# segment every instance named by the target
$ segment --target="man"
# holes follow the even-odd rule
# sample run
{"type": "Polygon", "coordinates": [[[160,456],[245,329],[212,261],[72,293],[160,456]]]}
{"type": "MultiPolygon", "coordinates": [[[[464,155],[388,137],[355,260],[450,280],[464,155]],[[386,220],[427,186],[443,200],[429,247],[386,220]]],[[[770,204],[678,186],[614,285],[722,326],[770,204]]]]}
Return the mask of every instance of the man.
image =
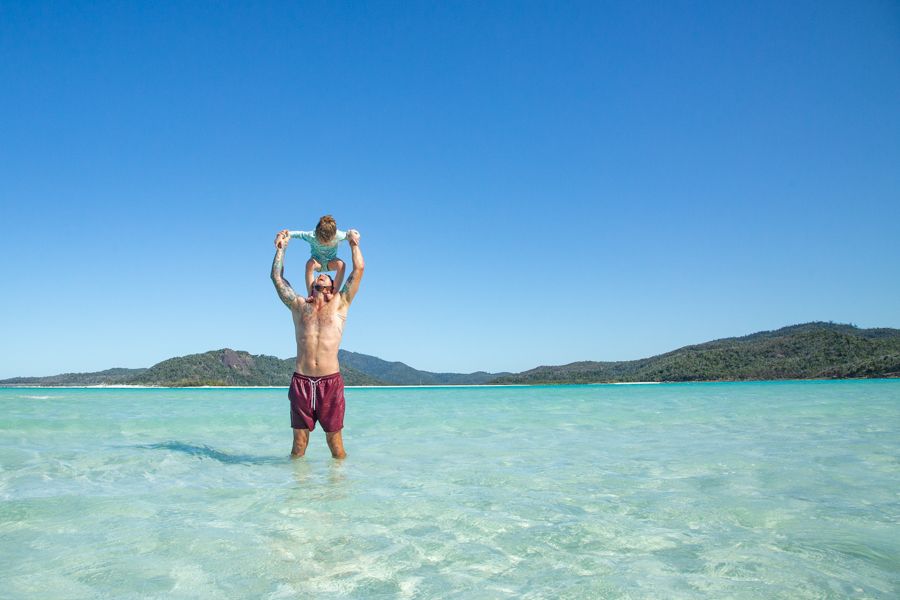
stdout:
{"type": "Polygon", "coordinates": [[[338,353],[348,309],[359,288],[364,269],[364,262],[359,246],[359,233],[351,230],[346,236],[351,248],[353,269],[339,294],[335,294],[333,282],[327,274],[320,274],[313,282],[311,299],[297,295],[283,276],[283,257],[290,240],[288,230],[281,230],[275,238],[276,251],[271,273],[272,281],[281,300],[292,312],[297,345],[296,365],[289,392],[293,436],[292,457],[304,456],[310,433],[318,420],[326,434],[326,441],[334,458],[341,459],[346,456],[341,435],[345,406],[343,384],[338,359],[338,353]]]}

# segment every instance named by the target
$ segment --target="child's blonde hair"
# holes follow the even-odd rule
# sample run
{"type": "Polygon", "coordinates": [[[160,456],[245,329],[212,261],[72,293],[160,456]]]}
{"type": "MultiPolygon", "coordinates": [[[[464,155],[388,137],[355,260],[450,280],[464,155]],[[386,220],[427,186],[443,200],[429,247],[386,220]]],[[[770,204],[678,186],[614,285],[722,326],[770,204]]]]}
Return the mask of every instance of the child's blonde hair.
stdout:
{"type": "Polygon", "coordinates": [[[337,229],[335,219],[330,215],[326,215],[321,217],[316,227],[315,232],[316,238],[321,242],[326,243],[331,241],[335,237],[337,229]]]}

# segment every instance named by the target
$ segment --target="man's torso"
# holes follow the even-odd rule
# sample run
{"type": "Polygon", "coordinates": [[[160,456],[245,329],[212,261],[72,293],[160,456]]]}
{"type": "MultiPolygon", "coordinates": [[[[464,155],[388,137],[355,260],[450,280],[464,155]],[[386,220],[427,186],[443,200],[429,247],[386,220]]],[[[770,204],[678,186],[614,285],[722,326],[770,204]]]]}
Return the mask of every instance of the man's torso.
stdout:
{"type": "Polygon", "coordinates": [[[339,295],[335,295],[330,302],[323,302],[320,306],[316,303],[304,303],[292,310],[297,344],[297,354],[296,371],[308,376],[323,376],[339,372],[338,353],[346,317],[346,309],[341,310],[343,302],[339,295]]]}

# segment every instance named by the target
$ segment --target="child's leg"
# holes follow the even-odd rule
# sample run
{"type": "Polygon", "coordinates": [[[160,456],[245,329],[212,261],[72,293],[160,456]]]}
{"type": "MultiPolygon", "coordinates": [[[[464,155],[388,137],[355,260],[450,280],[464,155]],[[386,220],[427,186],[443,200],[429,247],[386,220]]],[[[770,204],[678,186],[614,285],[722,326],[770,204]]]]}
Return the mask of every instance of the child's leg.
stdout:
{"type": "Polygon", "coordinates": [[[306,281],[306,289],[308,296],[312,296],[312,286],[314,278],[314,271],[321,268],[320,263],[313,258],[310,258],[306,264],[306,271],[305,275],[306,281]]]}
{"type": "Polygon", "coordinates": [[[345,262],[340,259],[336,259],[329,261],[327,269],[337,271],[334,280],[334,286],[333,293],[339,293],[345,272],[345,262]]]}

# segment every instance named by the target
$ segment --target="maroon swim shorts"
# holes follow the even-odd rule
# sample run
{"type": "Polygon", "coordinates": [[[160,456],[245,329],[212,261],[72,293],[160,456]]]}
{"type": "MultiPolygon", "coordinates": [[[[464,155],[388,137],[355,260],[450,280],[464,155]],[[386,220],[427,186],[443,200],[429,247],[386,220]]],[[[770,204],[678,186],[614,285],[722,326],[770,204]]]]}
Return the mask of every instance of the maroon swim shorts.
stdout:
{"type": "Polygon", "coordinates": [[[324,430],[329,433],[338,431],[342,429],[345,410],[344,383],[340,372],[330,375],[318,377],[311,377],[294,372],[289,391],[289,396],[291,408],[291,428],[314,430],[316,421],[320,422],[324,430]]]}

